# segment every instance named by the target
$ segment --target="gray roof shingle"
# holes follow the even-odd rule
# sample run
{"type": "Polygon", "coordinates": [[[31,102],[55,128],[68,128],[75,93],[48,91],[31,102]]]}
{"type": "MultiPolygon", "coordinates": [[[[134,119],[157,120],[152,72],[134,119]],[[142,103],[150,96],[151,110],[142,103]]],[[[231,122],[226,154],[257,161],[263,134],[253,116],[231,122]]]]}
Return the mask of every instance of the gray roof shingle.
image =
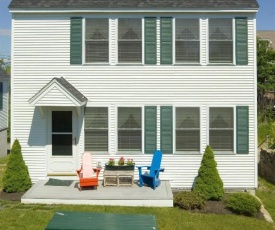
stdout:
{"type": "Polygon", "coordinates": [[[256,0],[12,0],[9,6],[10,9],[105,9],[129,9],[133,8],[144,9],[159,8],[157,9],[165,8],[169,8],[176,9],[174,8],[193,9],[215,9],[219,8],[226,9],[230,8],[231,9],[251,9],[249,8],[257,9],[259,6],[256,0]]]}
{"type": "Polygon", "coordinates": [[[72,95],[81,102],[86,102],[87,100],[87,98],[71,84],[65,79],[62,77],[58,78],[56,77],[52,79],[55,80],[59,82],[67,91],[71,93],[71,95],[72,95]]]}

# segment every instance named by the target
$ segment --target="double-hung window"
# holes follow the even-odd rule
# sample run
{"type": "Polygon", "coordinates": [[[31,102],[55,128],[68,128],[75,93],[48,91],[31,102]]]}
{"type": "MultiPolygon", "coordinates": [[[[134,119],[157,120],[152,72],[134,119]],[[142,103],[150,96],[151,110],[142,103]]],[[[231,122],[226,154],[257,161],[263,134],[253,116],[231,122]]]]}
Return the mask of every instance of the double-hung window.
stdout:
{"type": "Polygon", "coordinates": [[[141,18],[131,18],[133,19],[125,18],[119,18],[118,21],[118,62],[121,63],[142,63],[142,22],[141,18]]]}
{"type": "Polygon", "coordinates": [[[87,107],[85,113],[85,151],[100,151],[107,152],[108,150],[108,108],[106,107],[87,107]]]}
{"type": "Polygon", "coordinates": [[[209,131],[209,143],[213,150],[224,151],[233,151],[234,145],[234,109],[232,108],[221,108],[215,107],[211,108],[210,108],[209,112],[210,116],[209,125],[210,126],[209,131]]]}
{"type": "Polygon", "coordinates": [[[85,59],[86,63],[107,63],[109,60],[109,20],[106,18],[101,19],[95,18],[97,19],[94,18],[90,19],[86,19],[85,40],[85,59]]]}
{"type": "Polygon", "coordinates": [[[118,151],[124,151],[141,152],[142,148],[142,114],[141,116],[142,111],[141,107],[119,107],[118,110],[118,151]]]}
{"type": "Polygon", "coordinates": [[[176,110],[176,151],[200,151],[200,109],[198,108],[181,107],[177,107],[176,110]]]}
{"type": "Polygon", "coordinates": [[[200,45],[199,24],[199,20],[197,19],[176,19],[176,25],[175,46],[175,51],[176,55],[175,59],[176,63],[199,63],[200,57],[200,45]]]}
{"type": "Polygon", "coordinates": [[[233,45],[232,24],[232,19],[216,19],[210,18],[209,21],[209,63],[233,63],[233,45]]]}

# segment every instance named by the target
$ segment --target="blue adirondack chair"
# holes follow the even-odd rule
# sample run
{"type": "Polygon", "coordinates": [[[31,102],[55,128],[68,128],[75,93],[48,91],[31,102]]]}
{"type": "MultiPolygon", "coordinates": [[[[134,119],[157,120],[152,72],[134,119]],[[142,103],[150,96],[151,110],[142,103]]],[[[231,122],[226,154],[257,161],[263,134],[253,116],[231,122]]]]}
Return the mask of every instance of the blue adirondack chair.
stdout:
{"type": "Polygon", "coordinates": [[[164,168],[160,168],[162,157],[162,152],[159,150],[155,150],[152,160],[151,166],[137,166],[139,173],[139,187],[142,187],[144,183],[153,188],[154,189],[159,186],[161,182],[160,183],[159,174],[160,172],[164,172],[164,168]],[[146,169],[150,171],[148,172],[142,173],[142,168],[148,168],[146,169]]]}

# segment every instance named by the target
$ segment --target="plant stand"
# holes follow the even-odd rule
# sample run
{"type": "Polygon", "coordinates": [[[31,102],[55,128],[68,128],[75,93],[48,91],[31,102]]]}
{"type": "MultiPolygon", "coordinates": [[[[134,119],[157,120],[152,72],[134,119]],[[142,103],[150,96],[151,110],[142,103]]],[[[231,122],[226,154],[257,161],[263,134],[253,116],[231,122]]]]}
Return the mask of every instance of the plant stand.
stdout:
{"type": "Polygon", "coordinates": [[[119,171],[107,170],[105,169],[103,174],[104,182],[103,181],[103,186],[113,185],[114,186],[133,186],[134,182],[134,170],[129,171],[119,171]]]}

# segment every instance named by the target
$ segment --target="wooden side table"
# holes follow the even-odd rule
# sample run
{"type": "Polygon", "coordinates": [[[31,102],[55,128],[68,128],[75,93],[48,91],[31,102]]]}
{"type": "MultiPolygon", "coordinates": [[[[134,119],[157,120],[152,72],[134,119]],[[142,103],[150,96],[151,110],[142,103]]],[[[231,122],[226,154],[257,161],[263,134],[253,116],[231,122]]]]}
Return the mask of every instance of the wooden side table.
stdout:
{"type": "Polygon", "coordinates": [[[133,186],[134,182],[134,170],[126,171],[120,171],[104,170],[103,176],[104,180],[104,181],[103,185],[106,186],[110,185],[117,186],[133,186]],[[124,178],[130,178],[130,183],[124,183],[122,182],[124,181],[120,180],[124,178]],[[114,180],[109,182],[108,179],[109,178],[113,178],[114,180]]]}

